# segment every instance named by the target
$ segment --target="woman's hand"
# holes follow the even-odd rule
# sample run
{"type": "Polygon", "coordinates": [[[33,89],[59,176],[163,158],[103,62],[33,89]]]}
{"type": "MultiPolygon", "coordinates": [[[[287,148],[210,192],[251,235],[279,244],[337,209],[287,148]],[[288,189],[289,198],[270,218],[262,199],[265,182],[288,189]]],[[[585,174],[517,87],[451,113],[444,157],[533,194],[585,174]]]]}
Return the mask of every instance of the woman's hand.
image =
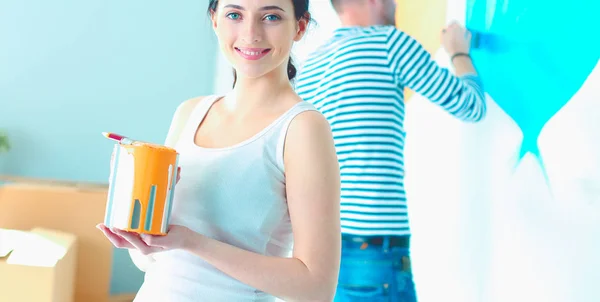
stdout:
{"type": "Polygon", "coordinates": [[[139,234],[118,229],[110,228],[103,224],[98,224],[96,227],[101,230],[108,239],[115,247],[125,249],[137,249],[142,255],[148,255],[159,252],[177,249],[184,249],[191,245],[198,235],[198,234],[186,227],[178,225],[171,225],[166,235],[162,236],[158,235],[139,234]]]}
{"type": "MultiPolygon", "coordinates": [[[[185,227],[177,225],[171,225],[166,236],[159,236],[144,234],[141,235],[134,232],[130,232],[114,228],[109,228],[103,224],[98,224],[96,227],[103,232],[108,239],[115,247],[123,249],[135,249],[144,255],[149,255],[158,252],[167,250],[184,248],[184,245],[187,241],[187,236],[194,237],[191,235],[197,234],[185,227]]],[[[177,167],[176,182],[177,184],[180,180],[181,176],[181,167],[177,167]]],[[[114,159],[114,151],[111,160],[112,162],[114,159]]]]}

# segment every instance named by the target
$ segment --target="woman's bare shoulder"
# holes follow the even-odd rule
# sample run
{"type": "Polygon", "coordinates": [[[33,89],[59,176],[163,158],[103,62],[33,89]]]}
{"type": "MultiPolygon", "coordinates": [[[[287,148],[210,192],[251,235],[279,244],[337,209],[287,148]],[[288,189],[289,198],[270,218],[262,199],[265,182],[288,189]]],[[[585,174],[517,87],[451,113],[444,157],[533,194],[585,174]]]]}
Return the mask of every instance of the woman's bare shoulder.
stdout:
{"type": "Polygon", "coordinates": [[[174,147],[178,139],[194,109],[201,101],[207,98],[206,96],[199,96],[186,100],[179,104],[173,115],[165,143],[166,146],[174,147]]]}
{"type": "Polygon", "coordinates": [[[186,100],[179,104],[176,111],[180,112],[184,111],[191,110],[196,107],[196,105],[200,103],[200,102],[208,97],[209,96],[198,96],[186,100]]]}

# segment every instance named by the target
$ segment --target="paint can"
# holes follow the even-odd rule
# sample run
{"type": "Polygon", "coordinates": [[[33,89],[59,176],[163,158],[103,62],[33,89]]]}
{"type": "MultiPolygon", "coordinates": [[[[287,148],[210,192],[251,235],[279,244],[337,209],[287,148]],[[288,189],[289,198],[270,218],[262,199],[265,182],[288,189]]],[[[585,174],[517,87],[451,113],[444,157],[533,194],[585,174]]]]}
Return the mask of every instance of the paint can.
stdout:
{"type": "Polygon", "coordinates": [[[132,143],[116,143],[114,147],[110,167],[109,188],[108,192],[104,223],[107,227],[120,229],[141,234],[163,235],[167,233],[173,203],[174,191],[176,182],[179,154],[173,149],[165,146],[139,141],[132,143]]]}

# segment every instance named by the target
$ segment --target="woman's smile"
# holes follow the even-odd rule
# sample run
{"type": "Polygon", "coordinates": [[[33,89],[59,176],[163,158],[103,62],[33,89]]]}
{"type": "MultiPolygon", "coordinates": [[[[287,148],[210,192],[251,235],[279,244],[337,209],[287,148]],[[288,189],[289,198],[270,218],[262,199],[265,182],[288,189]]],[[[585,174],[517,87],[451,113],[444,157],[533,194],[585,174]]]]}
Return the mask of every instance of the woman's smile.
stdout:
{"type": "Polygon", "coordinates": [[[239,54],[244,58],[248,60],[258,60],[262,58],[271,51],[271,49],[265,48],[241,48],[235,47],[236,52],[239,54]]]}

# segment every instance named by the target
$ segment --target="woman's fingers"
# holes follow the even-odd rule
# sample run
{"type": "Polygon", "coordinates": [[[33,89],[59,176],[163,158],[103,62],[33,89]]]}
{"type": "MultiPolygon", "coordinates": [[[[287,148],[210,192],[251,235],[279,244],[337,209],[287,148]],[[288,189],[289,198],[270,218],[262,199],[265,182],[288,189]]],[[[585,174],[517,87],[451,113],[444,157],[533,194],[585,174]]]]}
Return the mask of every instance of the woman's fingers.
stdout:
{"type": "Polygon", "coordinates": [[[108,228],[104,225],[103,224],[99,224],[96,228],[100,229],[107,238],[113,245],[114,246],[118,248],[125,248],[127,249],[136,248],[132,245],[125,239],[108,228]]]}
{"type": "Polygon", "coordinates": [[[162,250],[160,248],[148,246],[141,238],[139,234],[116,229],[117,230],[114,230],[116,233],[127,241],[134,247],[139,250],[142,254],[146,255],[151,254],[160,250],[162,250]]]}
{"type": "Polygon", "coordinates": [[[139,250],[142,254],[147,255],[163,250],[162,248],[149,246],[142,240],[139,234],[118,229],[112,228],[114,229],[109,228],[103,224],[98,224],[96,227],[103,232],[103,233],[107,238],[114,246],[118,248],[129,249],[135,249],[139,250]]]}

